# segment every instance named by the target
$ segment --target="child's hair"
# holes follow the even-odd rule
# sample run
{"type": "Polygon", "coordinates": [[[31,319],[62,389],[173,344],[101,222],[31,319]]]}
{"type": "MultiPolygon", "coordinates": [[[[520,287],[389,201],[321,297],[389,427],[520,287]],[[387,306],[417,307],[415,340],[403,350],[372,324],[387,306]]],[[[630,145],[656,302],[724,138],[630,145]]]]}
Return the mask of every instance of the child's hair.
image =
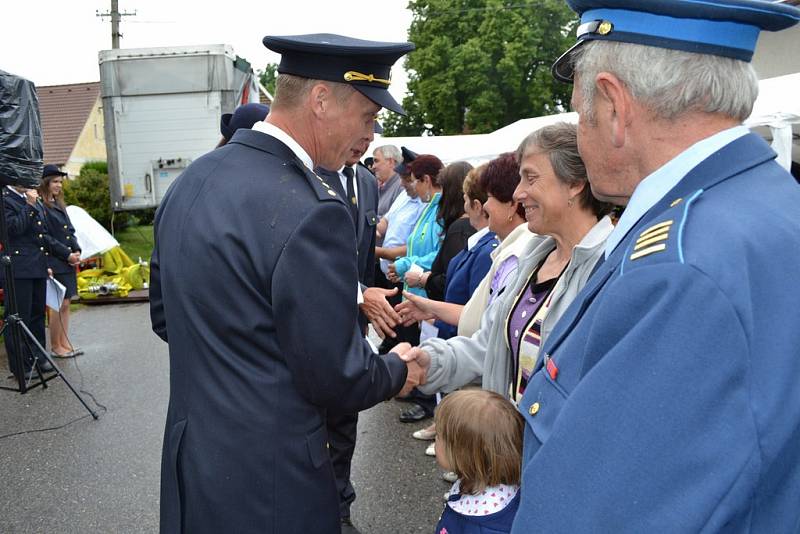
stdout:
{"type": "Polygon", "coordinates": [[[437,408],[435,419],[438,441],[444,445],[442,452],[453,471],[459,476],[461,492],[468,494],[476,494],[488,487],[500,484],[519,485],[520,479],[524,419],[512,403],[497,393],[476,389],[456,391],[446,397],[437,408]]]}

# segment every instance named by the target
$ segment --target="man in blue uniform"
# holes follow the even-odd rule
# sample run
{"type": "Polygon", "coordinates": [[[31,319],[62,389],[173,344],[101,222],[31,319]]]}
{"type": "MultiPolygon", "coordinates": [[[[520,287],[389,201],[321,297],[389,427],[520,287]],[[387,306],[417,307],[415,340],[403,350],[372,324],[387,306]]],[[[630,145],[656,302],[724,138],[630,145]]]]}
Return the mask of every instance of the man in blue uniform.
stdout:
{"type": "Polygon", "coordinates": [[[607,244],[605,259],[544,344],[538,370],[529,383],[519,407],[526,420],[521,504],[512,532],[797,532],[800,523],[800,359],[800,187],[774,160],[774,151],[740,124],[750,114],[757,92],[757,79],[749,63],[760,30],[782,30],[800,21],[800,11],[789,6],[753,0],[567,0],[580,15],[579,42],[553,65],[556,78],[574,82],[573,106],[579,114],[579,145],[595,196],[627,206],[607,244]]]}
{"type": "Polygon", "coordinates": [[[394,354],[377,356],[363,337],[358,322],[356,232],[348,205],[328,180],[312,172],[317,165],[338,170],[357,141],[369,135],[380,107],[403,111],[388,93],[391,64],[414,47],[409,43],[376,43],[328,34],[264,38],[264,45],[282,55],[274,100],[266,121],[235,132],[229,143],[196,160],[172,185],[157,212],[151,272],[151,315],[154,331],[170,344],[170,395],[162,459],[161,494],[161,532],[262,532],[340,532],[339,500],[328,448],[325,424],[328,411],[356,413],[398,393],[406,377],[406,365],[394,354]]]}

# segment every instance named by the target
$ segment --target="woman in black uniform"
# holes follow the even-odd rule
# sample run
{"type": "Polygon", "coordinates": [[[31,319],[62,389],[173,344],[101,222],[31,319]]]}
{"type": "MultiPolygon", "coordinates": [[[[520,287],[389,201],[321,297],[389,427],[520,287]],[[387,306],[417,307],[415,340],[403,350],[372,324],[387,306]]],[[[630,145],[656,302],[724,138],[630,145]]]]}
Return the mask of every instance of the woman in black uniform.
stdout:
{"type": "MultiPolygon", "coordinates": [[[[39,194],[43,202],[48,233],[56,240],[70,249],[72,253],[76,253],[79,260],[81,250],[75,236],[75,231],[68,216],[63,198],[63,179],[66,174],[62,172],[54,165],[45,165],[42,182],[39,188],[39,194]]],[[[79,261],[69,262],[60,259],[52,255],[48,255],[48,267],[52,270],[53,276],[67,289],[59,312],[48,309],[51,346],[52,355],[59,357],[70,357],[78,355],[82,352],[72,346],[67,334],[69,319],[69,306],[71,297],[77,294],[77,283],[75,267],[79,261]]],[[[74,260],[76,256],[69,256],[74,260]]]]}

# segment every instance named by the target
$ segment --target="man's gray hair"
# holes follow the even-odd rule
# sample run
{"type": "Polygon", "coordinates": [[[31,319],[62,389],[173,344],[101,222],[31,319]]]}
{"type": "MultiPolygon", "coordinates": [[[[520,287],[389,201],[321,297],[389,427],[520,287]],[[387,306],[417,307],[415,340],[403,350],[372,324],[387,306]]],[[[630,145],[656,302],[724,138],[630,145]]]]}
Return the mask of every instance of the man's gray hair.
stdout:
{"type": "Polygon", "coordinates": [[[758,79],[751,63],[724,57],[693,53],[628,43],[607,41],[591,41],[579,48],[574,58],[575,72],[580,79],[582,110],[588,120],[593,122],[593,102],[596,91],[595,78],[601,72],[609,72],[618,77],[630,90],[633,97],[662,119],[671,120],[687,112],[719,113],[743,121],[750,115],[758,92],[758,79]]]}
{"type": "Polygon", "coordinates": [[[396,163],[402,162],[402,154],[400,150],[396,146],[392,145],[384,145],[378,147],[374,149],[373,153],[379,153],[383,158],[388,159],[392,159],[396,163]]]}

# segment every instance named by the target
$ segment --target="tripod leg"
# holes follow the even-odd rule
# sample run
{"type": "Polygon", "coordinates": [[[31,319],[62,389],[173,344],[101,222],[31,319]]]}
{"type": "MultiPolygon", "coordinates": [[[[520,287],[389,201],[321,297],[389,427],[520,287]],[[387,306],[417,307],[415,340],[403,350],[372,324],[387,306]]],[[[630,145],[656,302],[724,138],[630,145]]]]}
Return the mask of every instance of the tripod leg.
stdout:
{"type": "MultiPolygon", "coordinates": [[[[30,382],[33,378],[33,371],[35,371],[38,376],[44,390],[48,387],[38,359],[28,337],[24,336],[21,336],[23,344],[26,350],[23,355],[28,354],[32,360],[30,377],[26,379],[26,385],[30,386],[30,382]]],[[[24,325],[24,323],[20,320],[17,325],[24,325]]]]}
{"type": "MultiPolygon", "coordinates": [[[[56,373],[64,382],[78,399],[84,407],[96,421],[99,417],[87,404],[76,389],[71,384],[62,373],[49,354],[41,345],[25,324],[23,321],[18,321],[22,331],[30,342],[33,342],[44,357],[53,367],[56,373]]],[[[42,373],[39,370],[40,378],[42,373]]],[[[42,379],[44,381],[43,376],[42,379]]]]}

